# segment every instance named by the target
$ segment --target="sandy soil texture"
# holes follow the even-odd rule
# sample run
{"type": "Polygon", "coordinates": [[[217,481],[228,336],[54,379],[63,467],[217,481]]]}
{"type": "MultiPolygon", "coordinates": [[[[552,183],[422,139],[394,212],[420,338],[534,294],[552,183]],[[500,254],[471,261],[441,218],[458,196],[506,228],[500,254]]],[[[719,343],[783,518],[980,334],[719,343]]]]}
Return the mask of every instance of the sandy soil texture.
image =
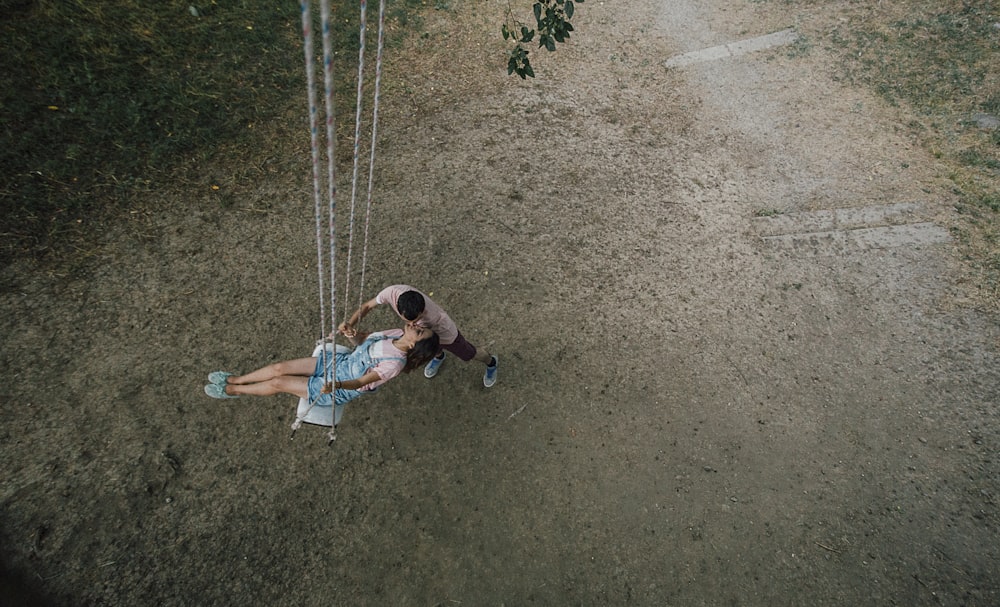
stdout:
{"type": "MultiPolygon", "coordinates": [[[[294,397],[212,401],[201,392],[209,370],[241,371],[310,352],[318,330],[316,260],[305,112],[290,112],[257,163],[206,168],[235,201],[223,207],[203,176],[136,200],[129,216],[105,228],[93,254],[63,273],[23,264],[3,269],[0,452],[0,540],[8,599],[46,605],[996,605],[999,593],[998,321],[969,305],[949,230],[953,201],[942,166],[907,134],[905,114],[835,79],[820,34],[836,20],[836,2],[790,10],[782,2],[678,1],[587,2],[579,7],[572,44],[536,59],[534,82],[507,77],[497,29],[506,4],[489,0],[432,12],[411,44],[393,50],[387,73],[366,298],[384,285],[404,281],[434,294],[470,339],[499,355],[500,382],[486,391],[481,366],[450,359],[432,381],[415,372],[350,405],[331,448],[321,427],[304,427],[289,441],[294,397]],[[798,42],[745,52],[735,43],[790,29],[798,42]],[[670,58],[727,45],[736,50],[669,67],[670,58]]],[[[365,320],[370,330],[398,324],[381,309],[365,320]]]]}

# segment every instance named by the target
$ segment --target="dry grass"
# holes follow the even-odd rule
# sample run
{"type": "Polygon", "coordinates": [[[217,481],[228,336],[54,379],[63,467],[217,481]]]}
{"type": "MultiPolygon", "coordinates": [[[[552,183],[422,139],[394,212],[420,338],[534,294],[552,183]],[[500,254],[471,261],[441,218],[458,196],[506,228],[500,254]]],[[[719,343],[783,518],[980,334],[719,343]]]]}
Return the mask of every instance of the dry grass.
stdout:
{"type": "Polygon", "coordinates": [[[876,90],[888,103],[900,107],[912,117],[909,127],[926,148],[950,167],[948,176],[959,199],[957,210],[961,216],[954,230],[982,295],[994,309],[1000,302],[1000,129],[985,126],[979,116],[1000,117],[1000,74],[995,67],[1000,65],[1000,6],[995,2],[976,2],[965,0],[883,0],[879,2],[850,2],[839,5],[839,23],[829,31],[830,47],[839,53],[842,72],[850,82],[876,90]]]}
{"type": "MultiPolygon", "coordinates": [[[[239,177],[251,182],[281,162],[267,152],[274,122],[285,121],[302,107],[303,76],[297,6],[256,0],[231,5],[209,4],[195,17],[185,5],[118,0],[103,2],[29,0],[0,0],[5,15],[0,34],[10,43],[0,46],[0,64],[5,83],[0,99],[0,257],[56,257],[88,249],[93,227],[104,217],[124,216],[135,195],[179,180],[203,188],[221,187],[207,202],[230,206],[239,197],[239,177]],[[245,168],[226,178],[203,168],[226,164],[245,168]]],[[[830,21],[816,41],[836,53],[843,78],[871,89],[912,116],[909,126],[925,147],[951,167],[949,177],[959,197],[957,235],[983,294],[994,302],[1000,301],[1000,131],[981,128],[976,114],[1000,115],[1000,9],[995,1],[947,0],[838,1],[821,3],[830,21]]],[[[439,112],[462,100],[433,83],[436,74],[457,72],[494,90],[506,59],[499,29],[508,5],[502,2],[475,2],[400,0],[390,4],[390,55],[410,57],[386,82],[384,95],[419,112],[439,112]]],[[[357,15],[352,5],[333,18],[343,94],[338,107],[353,107],[357,15]]],[[[818,0],[758,0],[803,9],[815,8],[818,0]]],[[[341,112],[341,133],[353,131],[352,112],[341,112]]]]}

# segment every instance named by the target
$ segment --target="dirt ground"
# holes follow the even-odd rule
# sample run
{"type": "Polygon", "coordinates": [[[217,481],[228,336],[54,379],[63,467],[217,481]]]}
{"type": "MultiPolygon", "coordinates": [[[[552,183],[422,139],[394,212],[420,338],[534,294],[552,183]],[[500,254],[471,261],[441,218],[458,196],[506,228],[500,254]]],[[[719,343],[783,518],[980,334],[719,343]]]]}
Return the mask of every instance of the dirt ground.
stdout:
{"type": "MultiPolygon", "coordinates": [[[[319,330],[311,192],[304,112],[290,112],[257,163],[212,167],[173,188],[137,198],[130,216],[102,228],[103,241],[66,271],[23,264],[3,269],[0,521],[5,605],[997,605],[1000,601],[998,321],[978,305],[949,234],[954,202],[943,165],[909,136],[903,111],[836,80],[820,34],[837,23],[837,2],[790,10],[785,3],[718,0],[587,2],[579,7],[572,43],[536,60],[533,82],[507,77],[497,29],[506,4],[490,0],[432,12],[413,42],[391,51],[383,110],[366,297],[387,283],[406,282],[433,293],[470,339],[499,355],[500,382],[486,391],[480,365],[449,360],[435,380],[409,374],[350,406],[330,448],[320,427],[305,426],[289,441],[294,397],[213,401],[201,392],[209,370],[241,371],[308,353],[319,330]],[[799,44],[667,68],[668,58],[790,28],[801,36],[799,44]]],[[[394,327],[396,320],[382,309],[370,315],[365,328],[394,327]]]]}

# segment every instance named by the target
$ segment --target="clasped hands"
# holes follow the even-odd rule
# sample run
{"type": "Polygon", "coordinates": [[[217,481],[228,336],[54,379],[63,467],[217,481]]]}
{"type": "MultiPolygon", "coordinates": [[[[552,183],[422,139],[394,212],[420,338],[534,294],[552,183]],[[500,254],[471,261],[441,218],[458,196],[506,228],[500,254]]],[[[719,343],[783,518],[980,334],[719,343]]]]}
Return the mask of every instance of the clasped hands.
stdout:
{"type": "Polygon", "coordinates": [[[356,327],[347,320],[339,325],[336,332],[343,335],[355,346],[366,339],[369,334],[368,332],[364,332],[358,331],[356,327]]]}

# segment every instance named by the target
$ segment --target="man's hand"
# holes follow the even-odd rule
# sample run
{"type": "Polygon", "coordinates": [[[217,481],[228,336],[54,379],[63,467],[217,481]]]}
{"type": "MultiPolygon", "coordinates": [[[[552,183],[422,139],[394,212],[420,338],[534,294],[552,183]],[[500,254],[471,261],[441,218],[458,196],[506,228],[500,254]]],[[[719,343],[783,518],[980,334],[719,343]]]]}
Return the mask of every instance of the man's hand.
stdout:
{"type": "Polygon", "coordinates": [[[356,346],[365,340],[370,333],[366,332],[361,332],[356,329],[356,327],[348,322],[343,322],[338,328],[338,332],[345,336],[349,340],[352,345],[356,346]]]}
{"type": "Polygon", "coordinates": [[[350,321],[346,321],[341,323],[338,327],[338,331],[343,335],[349,339],[355,337],[357,331],[356,327],[349,322],[350,321]]]}

